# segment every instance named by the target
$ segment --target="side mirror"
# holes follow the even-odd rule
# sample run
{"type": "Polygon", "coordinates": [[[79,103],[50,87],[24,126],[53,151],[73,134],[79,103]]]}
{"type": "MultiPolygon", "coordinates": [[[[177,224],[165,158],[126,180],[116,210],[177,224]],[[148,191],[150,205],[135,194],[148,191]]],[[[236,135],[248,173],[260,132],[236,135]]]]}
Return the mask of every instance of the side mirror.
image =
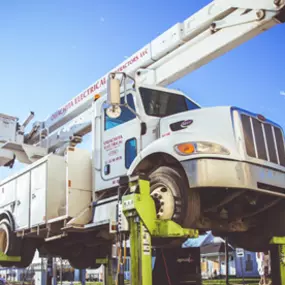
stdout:
{"type": "Polygon", "coordinates": [[[111,105],[119,105],[120,103],[120,80],[115,78],[110,77],[109,79],[108,86],[107,103],[111,105]]]}
{"type": "Polygon", "coordinates": [[[117,118],[119,117],[121,113],[120,102],[120,80],[115,78],[111,73],[111,75],[108,80],[107,97],[107,102],[110,106],[106,111],[107,116],[111,118],[117,118]]]}

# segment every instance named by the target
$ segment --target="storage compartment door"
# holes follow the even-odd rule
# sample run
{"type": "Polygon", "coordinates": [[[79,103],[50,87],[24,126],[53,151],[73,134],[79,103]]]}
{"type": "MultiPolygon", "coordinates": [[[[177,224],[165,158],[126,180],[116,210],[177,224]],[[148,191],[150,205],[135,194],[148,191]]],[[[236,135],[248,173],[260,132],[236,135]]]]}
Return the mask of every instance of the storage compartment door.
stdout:
{"type": "Polygon", "coordinates": [[[16,230],[25,229],[29,227],[30,199],[30,172],[28,172],[18,177],[16,183],[16,210],[15,214],[16,230]]]}
{"type": "Polygon", "coordinates": [[[15,208],[15,180],[11,180],[13,181],[8,182],[0,187],[0,208],[10,211],[13,215],[14,214],[15,208]]]}
{"type": "Polygon", "coordinates": [[[31,223],[31,227],[32,227],[45,223],[46,219],[46,191],[47,165],[48,164],[44,163],[31,170],[31,220],[30,218],[31,223]]]}

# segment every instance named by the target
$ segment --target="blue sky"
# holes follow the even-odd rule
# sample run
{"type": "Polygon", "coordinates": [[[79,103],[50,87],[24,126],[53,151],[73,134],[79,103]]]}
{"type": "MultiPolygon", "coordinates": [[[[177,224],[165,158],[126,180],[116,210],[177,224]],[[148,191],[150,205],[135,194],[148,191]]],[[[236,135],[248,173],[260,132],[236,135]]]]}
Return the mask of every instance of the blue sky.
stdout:
{"type": "MultiPolygon", "coordinates": [[[[3,0],[0,5],[0,92],[1,104],[0,112],[16,116],[23,120],[30,110],[35,112],[37,120],[42,120],[81,91],[132,54],[177,22],[182,21],[210,2],[205,0],[195,1],[182,0],[165,2],[161,0],[151,1],[110,0],[106,1],[88,0],[81,1],[69,0],[29,0],[23,1],[3,0]]],[[[285,127],[285,96],[280,94],[285,90],[285,59],[283,55],[285,48],[285,25],[279,25],[251,40],[239,47],[171,85],[182,90],[203,106],[234,105],[263,114],[285,127]]],[[[8,173],[7,169],[0,168],[0,178],[8,173]]]]}

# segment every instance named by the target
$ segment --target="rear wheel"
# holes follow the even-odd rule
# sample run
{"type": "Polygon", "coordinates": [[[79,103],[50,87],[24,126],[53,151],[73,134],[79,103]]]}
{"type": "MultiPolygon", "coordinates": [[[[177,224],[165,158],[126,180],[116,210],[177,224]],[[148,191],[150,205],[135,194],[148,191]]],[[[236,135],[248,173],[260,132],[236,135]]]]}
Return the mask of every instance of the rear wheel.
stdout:
{"type": "Polygon", "coordinates": [[[21,256],[21,262],[16,262],[0,261],[0,265],[4,267],[10,267],[15,266],[19,268],[23,268],[28,267],[31,263],[33,259],[35,253],[36,247],[34,246],[32,241],[19,238],[16,235],[13,231],[11,225],[7,219],[2,219],[0,222],[0,252],[1,252],[8,256],[21,256]]]}
{"type": "Polygon", "coordinates": [[[12,229],[10,224],[8,220],[6,219],[2,219],[0,222],[0,251],[7,255],[11,256],[15,255],[19,253],[19,249],[20,243],[12,229]]]}
{"type": "Polygon", "coordinates": [[[36,241],[25,239],[21,241],[21,252],[20,250],[21,261],[14,264],[18,268],[25,268],[29,266],[32,262],[36,251],[36,247],[35,242],[36,241]]]}
{"type": "Polygon", "coordinates": [[[0,252],[4,253],[5,255],[8,251],[9,247],[9,241],[10,231],[8,225],[2,221],[1,220],[0,227],[0,252]]]}
{"type": "MultiPolygon", "coordinates": [[[[200,215],[200,198],[199,193],[189,187],[188,182],[183,174],[177,168],[166,166],[161,166],[150,174],[150,189],[151,195],[154,200],[158,219],[166,220],[170,220],[170,219],[184,227],[190,228],[194,226],[200,215]]],[[[172,245],[172,239],[154,239],[154,245],[172,245]]],[[[181,244],[184,240],[184,239],[177,242],[181,244]]],[[[178,245],[176,241],[174,245],[178,245]]]]}

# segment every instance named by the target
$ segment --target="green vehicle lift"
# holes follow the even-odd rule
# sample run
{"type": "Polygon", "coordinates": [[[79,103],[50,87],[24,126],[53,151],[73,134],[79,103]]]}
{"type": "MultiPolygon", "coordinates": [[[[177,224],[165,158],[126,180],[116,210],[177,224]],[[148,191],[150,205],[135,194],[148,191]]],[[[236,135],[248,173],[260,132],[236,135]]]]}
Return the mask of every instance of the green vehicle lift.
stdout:
{"type": "Polygon", "coordinates": [[[272,247],[270,253],[271,251],[271,259],[272,285],[285,285],[285,237],[273,237],[270,242],[270,243],[272,247]]]}
{"type": "Polygon", "coordinates": [[[122,196],[122,210],[128,221],[129,227],[130,248],[131,262],[131,285],[152,285],[152,237],[161,238],[183,238],[198,237],[199,234],[197,230],[185,229],[176,223],[170,220],[158,220],[155,208],[155,204],[150,194],[150,184],[148,180],[139,178],[138,177],[129,182],[129,194],[122,196]]]}
{"type": "MultiPolygon", "coordinates": [[[[137,177],[129,182],[129,194],[122,196],[122,207],[124,215],[127,217],[129,225],[131,264],[131,285],[152,285],[152,256],[151,252],[152,248],[151,241],[151,237],[170,238],[179,238],[183,237],[188,238],[198,237],[199,234],[197,230],[189,229],[185,229],[176,223],[170,220],[158,220],[156,214],[155,205],[150,193],[150,184],[148,180],[137,177]]],[[[272,259],[272,285],[285,285],[285,237],[273,237],[270,243],[272,247],[271,253],[272,259]]]]}

